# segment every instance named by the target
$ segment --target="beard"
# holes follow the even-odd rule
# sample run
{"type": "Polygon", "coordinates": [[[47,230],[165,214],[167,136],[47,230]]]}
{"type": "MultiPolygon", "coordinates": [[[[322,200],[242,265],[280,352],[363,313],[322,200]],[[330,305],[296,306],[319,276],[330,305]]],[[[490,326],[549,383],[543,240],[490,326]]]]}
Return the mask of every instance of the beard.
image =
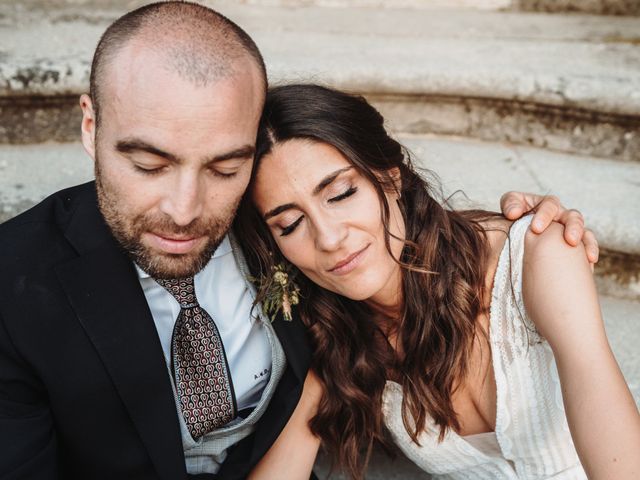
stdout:
{"type": "Polygon", "coordinates": [[[196,218],[190,224],[183,226],[175,224],[168,215],[160,214],[143,214],[127,213],[132,209],[118,200],[117,189],[106,181],[100,170],[98,157],[95,166],[96,187],[99,208],[114,237],[125,252],[138,266],[153,278],[164,279],[183,278],[193,276],[204,268],[230,229],[241,199],[238,199],[225,210],[222,217],[196,218]],[[198,249],[185,254],[174,254],[158,251],[147,246],[142,241],[142,235],[147,232],[152,232],[166,237],[185,236],[192,238],[207,237],[206,243],[198,249]]]}

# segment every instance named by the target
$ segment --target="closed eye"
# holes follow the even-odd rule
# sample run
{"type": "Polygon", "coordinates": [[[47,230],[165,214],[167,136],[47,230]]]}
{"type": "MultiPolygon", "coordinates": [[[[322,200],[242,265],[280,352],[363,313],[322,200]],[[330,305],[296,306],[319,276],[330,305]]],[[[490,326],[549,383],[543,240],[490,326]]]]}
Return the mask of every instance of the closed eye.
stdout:
{"type": "Polygon", "coordinates": [[[333,202],[337,202],[347,198],[351,196],[355,193],[357,192],[357,187],[352,186],[347,190],[343,193],[327,200],[331,203],[333,202]]]}
{"type": "Polygon", "coordinates": [[[164,167],[165,166],[157,167],[143,167],[139,165],[135,164],[133,164],[134,170],[145,175],[151,175],[160,173],[164,167]]]}
{"type": "Polygon", "coordinates": [[[288,226],[282,229],[280,236],[286,236],[293,232],[301,222],[304,217],[302,214],[297,220],[288,226]]]}
{"type": "Polygon", "coordinates": [[[228,173],[222,172],[214,169],[212,172],[213,172],[214,176],[223,178],[228,179],[228,178],[232,178],[237,175],[238,172],[237,171],[228,173]]]}

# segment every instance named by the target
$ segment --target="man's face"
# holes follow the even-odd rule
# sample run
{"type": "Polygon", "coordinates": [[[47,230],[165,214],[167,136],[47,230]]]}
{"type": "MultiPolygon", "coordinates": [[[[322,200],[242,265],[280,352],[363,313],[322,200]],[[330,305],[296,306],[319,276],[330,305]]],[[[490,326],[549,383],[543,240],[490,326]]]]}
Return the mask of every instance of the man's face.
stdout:
{"type": "Polygon", "coordinates": [[[101,107],[100,128],[92,138],[89,117],[92,113],[89,99],[80,100],[83,107],[83,144],[95,161],[96,183],[100,208],[114,235],[141,268],[155,278],[173,278],[193,275],[204,267],[228,230],[250,177],[257,129],[264,93],[257,67],[249,60],[239,60],[235,76],[218,80],[207,86],[196,86],[168,71],[160,59],[146,52],[142,55],[133,48],[127,48],[118,54],[105,77],[101,107]]]}

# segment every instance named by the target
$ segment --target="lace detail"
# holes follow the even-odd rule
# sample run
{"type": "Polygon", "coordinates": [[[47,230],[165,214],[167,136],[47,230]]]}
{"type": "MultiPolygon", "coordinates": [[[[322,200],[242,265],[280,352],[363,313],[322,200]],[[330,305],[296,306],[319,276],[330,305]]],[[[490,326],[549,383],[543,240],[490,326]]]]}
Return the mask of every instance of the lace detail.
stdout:
{"type": "Polygon", "coordinates": [[[438,442],[439,429],[430,421],[419,437],[420,446],[411,441],[402,421],[402,387],[394,382],[387,382],[383,396],[382,408],[386,426],[395,442],[405,454],[420,467],[440,479],[557,479],[587,479],[580,464],[568,429],[556,365],[550,346],[538,332],[525,310],[522,294],[522,271],[525,237],[532,217],[526,217],[512,224],[509,236],[501,253],[495,275],[490,308],[490,339],[497,392],[496,437],[501,454],[484,454],[454,432],[449,431],[442,442],[438,442]]]}

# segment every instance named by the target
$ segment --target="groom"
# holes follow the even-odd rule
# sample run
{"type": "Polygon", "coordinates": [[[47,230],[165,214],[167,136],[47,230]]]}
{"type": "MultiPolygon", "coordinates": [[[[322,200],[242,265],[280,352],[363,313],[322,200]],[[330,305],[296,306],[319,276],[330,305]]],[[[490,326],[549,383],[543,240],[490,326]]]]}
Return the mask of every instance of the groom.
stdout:
{"type": "MultiPolygon", "coordinates": [[[[123,479],[244,478],[273,442],[296,406],[310,361],[304,329],[298,320],[266,322],[257,309],[252,310],[253,288],[230,227],[251,173],[256,135],[267,84],[263,60],[255,44],[239,27],[210,9],[192,3],[172,2],[148,5],[123,16],[108,28],[98,45],[92,66],[90,95],[81,96],[83,145],[95,163],[96,181],[57,192],[27,212],[0,226],[0,471],[0,477],[16,479],[123,479]]],[[[552,199],[541,207],[547,219],[564,212],[552,199]]],[[[581,217],[565,213],[565,221],[580,230],[581,217]]],[[[515,194],[510,201],[523,211],[526,206],[515,194]]]]}

